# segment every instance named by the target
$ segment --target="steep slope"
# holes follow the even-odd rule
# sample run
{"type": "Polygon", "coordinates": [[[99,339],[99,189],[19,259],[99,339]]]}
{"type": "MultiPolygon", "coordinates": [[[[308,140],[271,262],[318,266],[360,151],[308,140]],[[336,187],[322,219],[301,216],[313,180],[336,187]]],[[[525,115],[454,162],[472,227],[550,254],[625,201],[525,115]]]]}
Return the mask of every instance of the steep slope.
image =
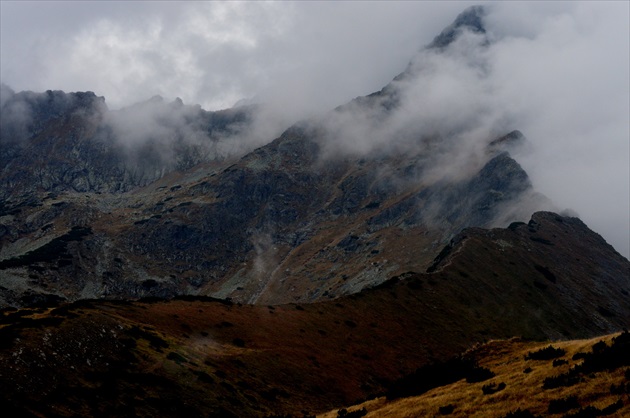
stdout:
{"type": "Polygon", "coordinates": [[[584,338],[618,331],[630,323],[629,263],[579,220],[550,213],[536,213],[529,224],[515,224],[507,229],[466,229],[431,267],[432,273],[409,273],[369,290],[333,301],[298,305],[264,306],[189,298],[170,301],[119,302],[89,301],[49,308],[4,311],[0,363],[2,390],[6,408],[58,416],[105,414],[109,416],[148,415],[181,416],[183,410],[190,416],[263,416],[274,413],[322,412],[385,392],[391,383],[430,362],[446,360],[478,342],[515,335],[533,339],[584,338]]]}

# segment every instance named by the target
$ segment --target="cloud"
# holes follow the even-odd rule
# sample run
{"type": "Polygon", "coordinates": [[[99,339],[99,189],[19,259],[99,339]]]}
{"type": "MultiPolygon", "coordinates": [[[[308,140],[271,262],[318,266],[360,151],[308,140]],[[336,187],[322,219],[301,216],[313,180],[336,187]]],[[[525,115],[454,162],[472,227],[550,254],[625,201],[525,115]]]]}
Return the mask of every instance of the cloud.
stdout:
{"type": "Polygon", "coordinates": [[[531,177],[535,189],[550,197],[556,207],[574,210],[595,230],[601,233],[625,256],[629,253],[630,174],[629,131],[628,33],[624,22],[628,6],[621,5],[622,10],[581,3],[550,11],[545,8],[530,10],[529,16],[539,16],[529,26],[521,22],[515,34],[506,31],[507,23],[514,20],[514,11],[509,5],[497,4],[488,8],[487,35],[466,32],[444,51],[425,49],[413,59],[407,75],[391,83],[384,95],[356,101],[327,116],[329,155],[336,155],[340,152],[363,153],[403,146],[422,147],[439,143],[439,148],[433,150],[432,172],[434,181],[473,172],[481,166],[485,146],[489,141],[513,129],[523,130],[532,146],[514,154],[531,177]],[[432,142],[425,138],[440,138],[432,142]]]}
{"type": "MultiPolygon", "coordinates": [[[[534,150],[531,154],[517,157],[532,179],[535,189],[547,195],[559,206],[574,209],[590,227],[602,235],[628,258],[630,251],[630,155],[629,143],[630,133],[629,40],[627,24],[628,3],[570,3],[560,13],[531,20],[530,36],[505,36],[496,46],[491,57],[498,97],[513,113],[512,118],[533,144],[534,150]]],[[[515,20],[514,13],[508,6],[498,3],[494,21],[515,20]]]]}
{"type": "MultiPolygon", "coordinates": [[[[36,3],[2,2],[0,78],[15,90],[90,90],[106,97],[110,108],[120,108],[160,93],[169,100],[179,96],[187,103],[198,103],[210,110],[228,107],[242,98],[268,103],[266,122],[274,117],[285,123],[321,114],[355,97],[377,91],[401,71],[422,45],[427,45],[470,2],[337,2],[251,3],[223,2],[174,4],[163,2],[36,3]]],[[[479,48],[474,35],[462,40],[448,56],[419,55],[426,77],[409,84],[399,112],[384,125],[368,124],[369,129],[348,131],[344,148],[368,150],[382,145],[393,131],[403,137],[420,126],[449,140],[462,157],[479,154],[479,144],[512,129],[521,129],[531,144],[531,152],[514,155],[531,177],[535,189],[550,197],[560,207],[571,208],[626,256],[630,254],[630,229],[629,70],[628,2],[489,2],[486,22],[492,48],[479,48]]],[[[350,120],[366,116],[347,114],[338,117],[350,120]]]]}
{"type": "Polygon", "coordinates": [[[168,98],[180,97],[187,103],[198,103],[210,110],[228,107],[243,98],[257,97],[267,102],[275,99],[291,103],[306,111],[324,110],[379,87],[401,69],[422,43],[463,7],[455,3],[434,9],[415,4],[393,3],[386,5],[373,2],[334,5],[325,3],[223,2],[180,2],[176,5],[165,2],[135,2],[128,5],[117,2],[82,3],[10,3],[2,3],[2,80],[17,90],[28,89],[36,90],[61,89],[66,91],[91,90],[106,97],[111,108],[120,108],[158,94],[168,98]]]}

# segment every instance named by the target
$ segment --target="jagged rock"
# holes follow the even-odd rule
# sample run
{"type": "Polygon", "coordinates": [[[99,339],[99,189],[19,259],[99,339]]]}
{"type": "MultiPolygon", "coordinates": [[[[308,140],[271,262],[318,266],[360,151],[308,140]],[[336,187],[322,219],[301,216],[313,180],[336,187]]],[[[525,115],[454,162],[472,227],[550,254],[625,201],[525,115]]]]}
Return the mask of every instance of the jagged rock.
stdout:
{"type": "Polygon", "coordinates": [[[484,34],[486,33],[485,27],[483,23],[483,18],[485,15],[485,10],[483,6],[476,5],[468,8],[458,15],[454,22],[446,28],[429,44],[428,48],[444,48],[448,46],[461,34],[462,30],[468,30],[475,33],[484,34]]]}

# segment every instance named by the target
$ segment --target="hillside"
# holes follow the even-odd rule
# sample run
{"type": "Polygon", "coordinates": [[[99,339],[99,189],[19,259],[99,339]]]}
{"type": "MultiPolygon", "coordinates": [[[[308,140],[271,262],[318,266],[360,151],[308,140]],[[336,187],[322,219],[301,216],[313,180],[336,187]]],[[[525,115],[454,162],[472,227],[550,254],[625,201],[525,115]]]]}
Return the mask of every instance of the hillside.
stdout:
{"type": "Polygon", "coordinates": [[[74,413],[115,416],[155,414],[180,417],[183,409],[191,415],[248,416],[324,411],[384,393],[393,382],[428,364],[450,358],[485,340],[516,336],[536,340],[585,338],[610,333],[628,326],[630,315],[627,275],[628,262],[577,219],[539,212],[528,224],[516,224],[507,229],[466,229],[438,258],[428,273],[410,273],[390,280],[379,287],[333,301],[295,305],[245,305],[187,297],[179,300],[124,302],[84,301],[61,306],[4,311],[2,329],[2,391],[10,407],[46,415],[70,416],[74,413]]]}
{"type": "MultiPolygon", "coordinates": [[[[440,379],[434,375],[418,381],[427,381],[426,392],[415,396],[401,397],[380,397],[356,406],[336,410],[317,416],[321,418],[336,418],[340,416],[355,416],[394,418],[417,416],[484,417],[541,417],[545,416],[570,417],[625,417],[630,415],[630,359],[627,353],[630,346],[630,335],[626,333],[609,335],[592,339],[555,342],[529,342],[518,339],[493,341],[467,351],[463,357],[476,359],[479,366],[491,372],[481,382],[454,376],[456,382],[443,385],[436,383],[440,379]]],[[[416,389],[420,394],[424,389],[416,389]]]]}

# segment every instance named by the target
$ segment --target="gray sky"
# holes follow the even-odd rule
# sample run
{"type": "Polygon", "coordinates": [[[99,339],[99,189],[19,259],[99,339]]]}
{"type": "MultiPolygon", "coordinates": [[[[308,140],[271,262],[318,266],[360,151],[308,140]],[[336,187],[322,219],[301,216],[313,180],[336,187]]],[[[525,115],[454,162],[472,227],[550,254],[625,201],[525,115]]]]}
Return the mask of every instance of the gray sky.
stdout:
{"type": "MultiPolygon", "coordinates": [[[[186,104],[199,103],[208,111],[228,107],[245,98],[272,103],[278,110],[295,119],[325,111],[356,97],[379,89],[405,68],[410,59],[467,6],[484,2],[214,2],[106,2],[4,1],[0,2],[0,80],[17,91],[57,89],[68,91],[89,90],[106,97],[108,107],[116,109],[160,94],[169,100],[180,96],[186,104]]],[[[560,208],[570,208],[626,257],[630,251],[630,68],[629,2],[489,2],[488,28],[496,44],[482,58],[485,74],[483,78],[473,71],[449,68],[456,60],[435,72],[436,77],[418,86],[418,106],[449,116],[470,117],[469,109],[480,108],[480,116],[520,129],[532,144],[532,153],[519,158],[538,190],[552,199],[560,208]]]]}

